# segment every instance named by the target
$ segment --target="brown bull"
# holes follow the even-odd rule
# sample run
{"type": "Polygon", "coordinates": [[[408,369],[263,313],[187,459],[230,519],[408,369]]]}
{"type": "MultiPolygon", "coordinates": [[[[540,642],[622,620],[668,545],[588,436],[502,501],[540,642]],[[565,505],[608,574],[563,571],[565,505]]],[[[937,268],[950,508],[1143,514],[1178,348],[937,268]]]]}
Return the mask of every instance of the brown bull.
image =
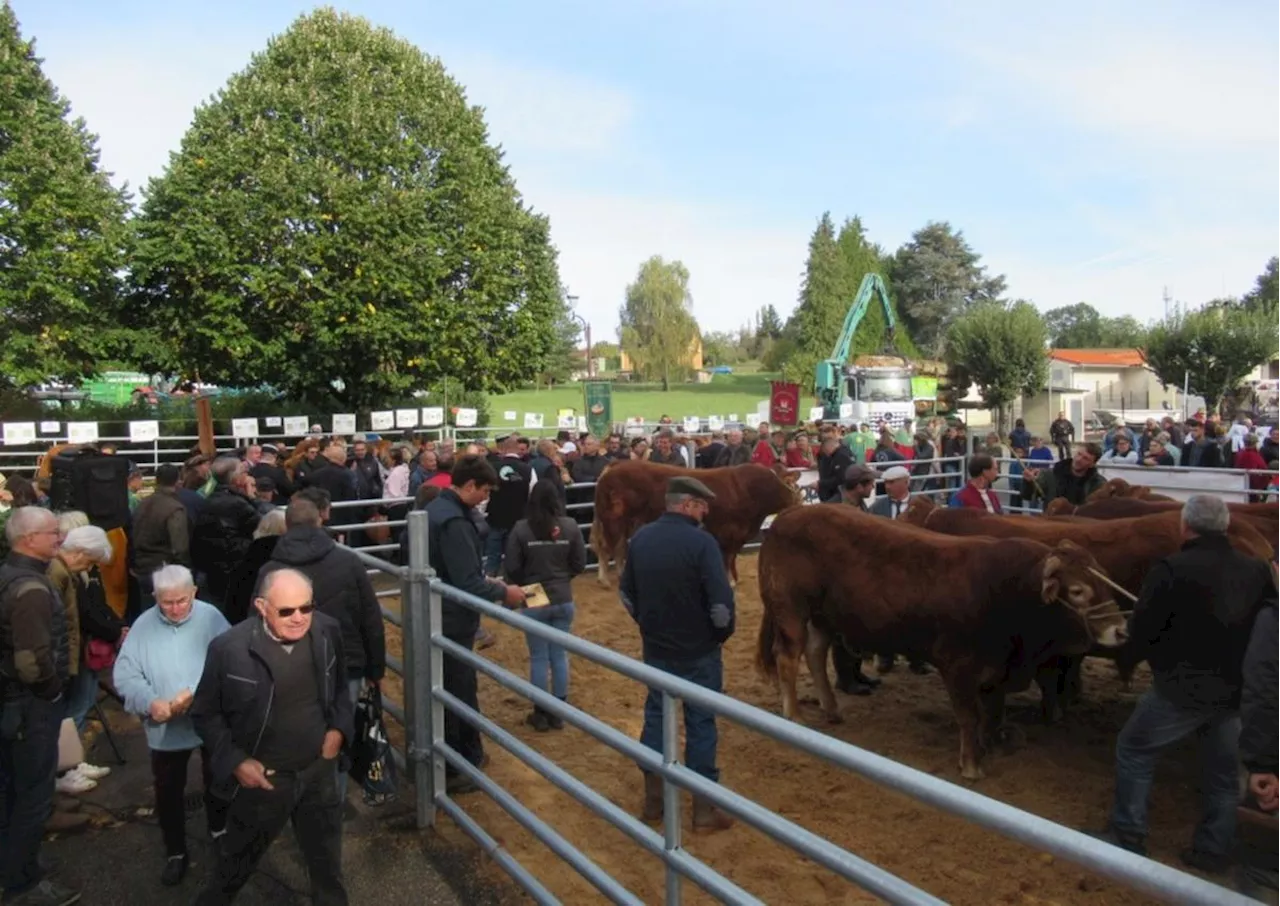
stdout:
{"type": "MultiPolygon", "coordinates": [[[[1060,518],[1071,516],[1102,520],[1122,519],[1173,511],[1180,512],[1183,505],[1180,501],[1161,501],[1120,497],[1091,502],[1077,507],[1062,499],[1053,501],[1045,510],[1046,516],[1060,518]]],[[[1248,524],[1266,540],[1274,557],[1277,547],[1277,535],[1280,528],[1280,510],[1275,503],[1227,503],[1232,523],[1248,524]]]]}
{"type": "Polygon", "coordinates": [[[1087,500],[1092,502],[1110,499],[1139,499],[1155,501],[1171,501],[1173,498],[1157,494],[1148,486],[1131,484],[1122,478],[1114,478],[1108,480],[1100,487],[1090,494],[1087,500]]]}
{"type": "Polygon", "coordinates": [[[1118,645],[1124,641],[1125,624],[1094,557],[1068,541],[1052,547],[1028,540],[997,541],[986,538],[949,538],[905,524],[866,515],[845,506],[821,505],[791,509],[779,515],[767,533],[759,557],[760,588],[764,608],[757,646],[757,667],[778,684],[784,717],[796,716],[796,683],[800,653],[804,652],[827,719],[840,721],[825,667],[832,631],[861,649],[907,651],[936,665],[946,686],[960,727],[959,771],[967,779],[981,779],[980,753],[995,740],[1002,726],[1005,694],[1028,686],[1039,664],[1061,654],[1088,650],[1091,644],[1118,645]]]}
{"type": "Polygon", "coordinates": [[[695,477],[713,491],[716,497],[704,522],[705,527],[716,539],[723,554],[726,570],[737,584],[736,557],[743,547],[757,535],[765,518],[801,502],[800,493],[796,487],[796,473],[752,464],[726,468],[693,470],[635,460],[624,460],[609,465],[600,476],[594,490],[594,519],[589,540],[598,560],[598,578],[601,585],[608,586],[608,562],[614,559],[620,574],[624,565],[627,541],[642,526],[657,519],[665,510],[665,495],[668,480],[683,474],[695,477]]]}

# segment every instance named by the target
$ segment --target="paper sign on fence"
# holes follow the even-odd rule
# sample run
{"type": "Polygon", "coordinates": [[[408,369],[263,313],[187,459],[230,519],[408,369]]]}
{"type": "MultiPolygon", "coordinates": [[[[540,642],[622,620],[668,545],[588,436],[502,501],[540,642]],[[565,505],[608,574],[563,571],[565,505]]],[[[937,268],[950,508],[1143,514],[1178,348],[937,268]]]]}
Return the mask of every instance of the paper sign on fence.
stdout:
{"type": "Polygon", "coordinates": [[[348,435],[356,433],[356,416],[353,412],[344,414],[334,414],[332,417],[332,433],[336,435],[348,435]]]}
{"type": "Polygon", "coordinates": [[[575,409],[571,408],[562,408],[558,410],[557,415],[558,418],[562,418],[567,416],[571,416],[575,415],[575,409]]]}
{"type": "Polygon", "coordinates": [[[839,407],[839,418],[844,419],[849,419],[853,417],[853,403],[841,403],[839,407]]]}
{"type": "Polygon", "coordinates": [[[740,421],[738,414],[732,413],[727,416],[727,422],[732,423],[736,423],[740,421]]]}
{"type": "Polygon", "coordinates": [[[58,434],[61,430],[61,423],[56,421],[42,421],[39,425],[39,431],[43,434],[58,434]]]}
{"type": "Polygon", "coordinates": [[[532,413],[526,412],[524,415],[523,426],[527,429],[541,429],[543,426],[543,413],[532,413]]]}
{"type": "Polygon", "coordinates": [[[247,439],[256,438],[259,433],[259,424],[257,418],[238,418],[232,420],[232,434],[235,439],[247,439]]]}
{"type": "Polygon", "coordinates": [[[410,409],[399,409],[395,410],[395,424],[396,428],[407,429],[416,427],[418,423],[418,411],[415,407],[410,409]]]}
{"type": "Polygon", "coordinates": [[[270,416],[263,419],[265,427],[270,428],[280,428],[282,423],[282,418],[278,416],[270,416]]]}
{"type": "Polygon", "coordinates": [[[560,414],[557,419],[557,427],[561,429],[571,429],[575,426],[576,422],[575,416],[571,414],[560,414]]]}
{"type": "Polygon", "coordinates": [[[375,411],[370,413],[370,426],[372,431],[383,431],[393,429],[395,422],[395,412],[388,410],[384,411],[375,411]]]}
{"type": "Polygon", "coordinates": [[[131,442],[138,443],[157,441],[159,434],[158,421],[152,420],[129,421],[129,435],[131,442]]]}
{"type": "Polygon", "coordinates": [[[74,444],[83,444],[96,443],[99,438],[99,424],[95,421],[90,422],[70,422],[67,424],[68,442],[74,444]]]}
{"type": "Polygon", "coordinates": [[[588,431],[588,421],[586,416],[576,416],[576,430],[581,433],[588,431]]]}
{"type": "Polygon", "coordinates": [[[724,419],[718,415],[707,416],[708,430],[715,432],[723,430],[724,424],[724,419]]]}
{"type": "Polygon", "coordinates": [[[301,436],[307,434],[309,426],[306,416],[291,416],[283,418],[283,433],[292,436],[301,436]]]}
{"type": "Polygon", "coordinates": [[[4,423],[4,444],[9,445],[18,445],[31,443],[36,440],[36,426],[34,422],[25,422],[21,423],[4,423]]]}
{"type": "Polygon", "coordinates": [[[425,427],[437,427],[444,424],[444,411],[443,407],[424,407],[421,411],[421,424],[425,427]]]}
{"type": "Polygon", "coordinates": [[[694,416],[686,416],[683,421],[684,432],[690,434],[699,432],[701,427],[701,421],[700,417],[694,416]]]}
{"type": "Polygon", "coordinates": [[[824,416],[824,407],[819,406],[815,407],[811,407],[809,410],[808,421],[822,421],[824,416]]]}
{"type": "Polygon", "coordinates": [[[513,423],[517,421],[518,417],[518,412],[514,410],[505,410],[503,415],[504,421],[513,423]]]}
{"type": "Polygon", "coordinates": [[[455,415],[455,427],[475,427],[478,419],[478,413],[476,409],[472,408],[459,408],[455,415]]]}

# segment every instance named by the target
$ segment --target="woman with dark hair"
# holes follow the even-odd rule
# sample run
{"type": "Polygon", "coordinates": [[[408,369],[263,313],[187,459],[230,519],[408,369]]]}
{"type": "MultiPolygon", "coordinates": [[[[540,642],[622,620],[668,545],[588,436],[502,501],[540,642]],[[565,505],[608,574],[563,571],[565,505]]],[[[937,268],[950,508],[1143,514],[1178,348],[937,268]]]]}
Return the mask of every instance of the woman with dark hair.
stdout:
{"type": "MultiPolygon", "coordinates": [[[[586,568],[586,548],[580,528],[574,520],[567,516],[556,488],[548,482],[539,482],[531,489],[526,509],[526,518],[517,522],[508,535],[504,560],[504,569],[507,583],[523,586],[541,584],[548,598],[549,604],[526,608],[524,615],[565,632],[570,631],[575,610],[571,581],[586,568]]],[[[563,701],[567,696],[569,675],[567,654],[562,646],[526,632],[530,658],[530,683],[540,689],[545,689],[549,667],[553,694],[563,701]]],[[[536,705],[526,721],[538,732],[564,727],[561,720],[536,705]]]]}

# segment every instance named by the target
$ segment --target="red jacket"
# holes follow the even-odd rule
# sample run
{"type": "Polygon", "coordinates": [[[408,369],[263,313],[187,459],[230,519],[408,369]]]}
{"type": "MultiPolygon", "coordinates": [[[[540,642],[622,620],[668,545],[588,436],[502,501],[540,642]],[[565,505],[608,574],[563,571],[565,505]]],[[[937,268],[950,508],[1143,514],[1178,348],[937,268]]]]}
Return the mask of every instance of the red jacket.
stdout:
{"type": "Polygon", "coordinates": [[[986,508],[981,495],[985,494],[990,502],[992,511],[997,514],[1003,513],[999,500],[994,491],[990,489],[979,491],[974,484],[970,482],[958,492],[955,498],[959,506],[985,510],[986,508]]]}
{"type": "MultiPolygon", "coordinates": [[[[1237,469],[1260,470],[1267,470],[1267,463],[1257,449],[1243,448],[1235,454],[1232,467],[1237,469]]],[[[1270,475],[1262,474],[1252,474],[1248,476],[1250,488],[1256,491],[1265,490],[1270,479],[1270,475]]]]}
{"type": "Polygon", "coordinates": [[[771,467],[779,461],[776,452],[772,446],[768,441],[761,440],[756,444],[751,457],[751,462],[771,467]]]}

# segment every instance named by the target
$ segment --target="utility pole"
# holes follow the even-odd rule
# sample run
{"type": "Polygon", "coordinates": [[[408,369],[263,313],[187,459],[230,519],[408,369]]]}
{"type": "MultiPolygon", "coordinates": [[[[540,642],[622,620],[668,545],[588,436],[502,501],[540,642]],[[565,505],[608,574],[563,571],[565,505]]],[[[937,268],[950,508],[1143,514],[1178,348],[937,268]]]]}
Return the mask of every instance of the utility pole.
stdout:
{"type": "Polygon", "coordinates": [[[570,316],[581,324],[584,330],[586,346],[586,366],[588,380],[594,376],[594,370],[592,356],[592,336],[590,323],[582,316],[572,309],[578,300],[576,295],[566,295],[566,299],[569,304],[569,310],[570,316]]]}
{"type": "Polygon", "coordinates": [[[1172,300],[1168,287],[1166,285],[1163,290],[1164,317],[1167,322],[1170,312],[1170,304],[1172,300]]]}

